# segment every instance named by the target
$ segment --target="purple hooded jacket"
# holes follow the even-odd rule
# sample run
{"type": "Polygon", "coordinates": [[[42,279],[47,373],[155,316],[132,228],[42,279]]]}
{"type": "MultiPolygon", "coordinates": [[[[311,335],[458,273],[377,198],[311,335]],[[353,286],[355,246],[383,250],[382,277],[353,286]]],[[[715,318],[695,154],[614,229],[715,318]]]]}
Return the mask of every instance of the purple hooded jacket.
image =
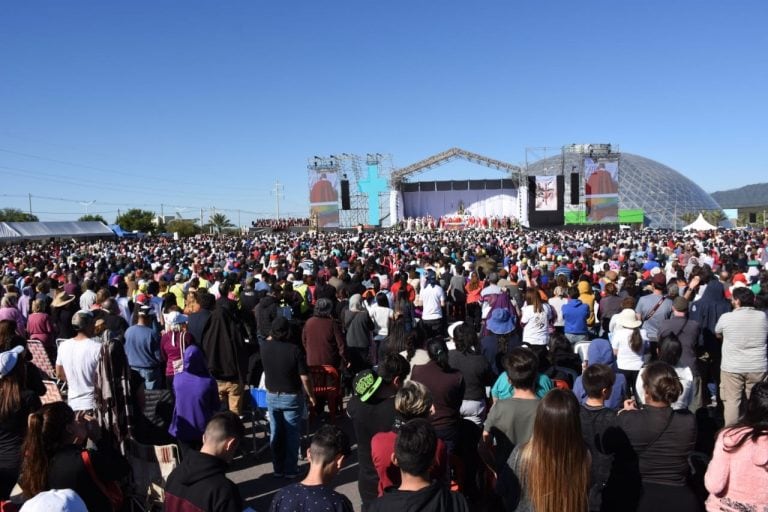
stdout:
{"type": "Polygon", "coordinates": [[[191,345],[186,348],[183,357],[183,372],[176,375],[173,381],[173,386],[176,398],[174,411],[169,433],[180,441],[191,442],[200,442],[208,421],[221,408],[216,380],[210,375],[203,352],[196,345],[191,345]]]}

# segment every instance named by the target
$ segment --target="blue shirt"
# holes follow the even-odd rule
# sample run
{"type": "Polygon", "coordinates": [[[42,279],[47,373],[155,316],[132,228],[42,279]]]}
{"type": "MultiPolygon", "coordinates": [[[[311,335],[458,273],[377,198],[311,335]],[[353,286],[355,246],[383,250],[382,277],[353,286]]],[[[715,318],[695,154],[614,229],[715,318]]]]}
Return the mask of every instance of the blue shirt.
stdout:
{"type": "Polygon", "coordinates": [[[590,313],[589,306],[585,304],[579,299],[569,299],[569,301],[562,306],[562,314],[564,322],[564,332],[568,334],[588,334],[587,319],[590,313]]]}
{"type": "Polygon", "coordinates": [[[147,326],[139,325],[135,325],[128,328],[125,333],[125,350],[130,368],[139,368],[146,369],[162,367],[163,365],[160,350],[160,338],[153,329],[147,326]]]}

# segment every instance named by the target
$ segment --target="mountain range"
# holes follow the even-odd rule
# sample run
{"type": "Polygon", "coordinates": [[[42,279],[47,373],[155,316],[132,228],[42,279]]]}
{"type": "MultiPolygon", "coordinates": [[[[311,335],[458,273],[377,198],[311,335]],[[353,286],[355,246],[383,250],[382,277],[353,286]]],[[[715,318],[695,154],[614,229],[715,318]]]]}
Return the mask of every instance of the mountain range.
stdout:
{"type": "Polygon", "coordinates": [[[745,207],[768,206],[768,183],[758,183],[734,189],[714,192],[710,196],[724,209],[732,209],[745,207]]]}

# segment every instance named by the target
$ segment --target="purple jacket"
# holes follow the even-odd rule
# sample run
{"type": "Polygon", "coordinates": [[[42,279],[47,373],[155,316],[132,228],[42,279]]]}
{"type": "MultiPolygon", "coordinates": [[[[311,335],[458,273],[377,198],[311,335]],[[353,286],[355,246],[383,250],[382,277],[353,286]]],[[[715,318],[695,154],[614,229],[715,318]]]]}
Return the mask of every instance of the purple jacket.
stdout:
{"type": "Polygon", "coordinates": [[[189,345],[184,352],[184,371],[176,375],[173,381],[173,386],[176,398],[174,411],[169,433],[179,440],[189,442],[197,442],[201,441],[207,422],[221,408],[216,380],[211,377],[203,352],[196,345],[189,345]]]}

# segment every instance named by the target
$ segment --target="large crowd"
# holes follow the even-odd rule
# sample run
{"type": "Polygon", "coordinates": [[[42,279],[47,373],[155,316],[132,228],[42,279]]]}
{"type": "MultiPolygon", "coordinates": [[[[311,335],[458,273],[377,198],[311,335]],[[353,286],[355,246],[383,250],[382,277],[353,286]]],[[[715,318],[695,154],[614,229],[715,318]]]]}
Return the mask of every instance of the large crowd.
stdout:
{"type": "Polygon", "coordinates": [[[243,448],[244,424],[255,426],[260,406],[265,411],[273,476],[284,484],[270,503],[273,511],[352,511],[351,499],[333,490],[333,481],[356,444],[359,499],[363,511],[416,510],[434,511],[507,510],[546,512],[706,510],[768,511],[768,233],[741,231],[689,233],[605,230],[531,231],[494,223],[482,229],[360,232],[272,233],[262,238],[199,236],[180,240],[56,241],[0,246],[0,503],[13,495],[22,510],[127,510],[138,503],[131,495],[133,446],[172,445],[179,448],[180,464],[164,479],[158,503],[167,511],[247,511],[237,486],[225,477],[229,465],[243,448]],[[315,419],[306,433],[307,415],[315,419]]]}

